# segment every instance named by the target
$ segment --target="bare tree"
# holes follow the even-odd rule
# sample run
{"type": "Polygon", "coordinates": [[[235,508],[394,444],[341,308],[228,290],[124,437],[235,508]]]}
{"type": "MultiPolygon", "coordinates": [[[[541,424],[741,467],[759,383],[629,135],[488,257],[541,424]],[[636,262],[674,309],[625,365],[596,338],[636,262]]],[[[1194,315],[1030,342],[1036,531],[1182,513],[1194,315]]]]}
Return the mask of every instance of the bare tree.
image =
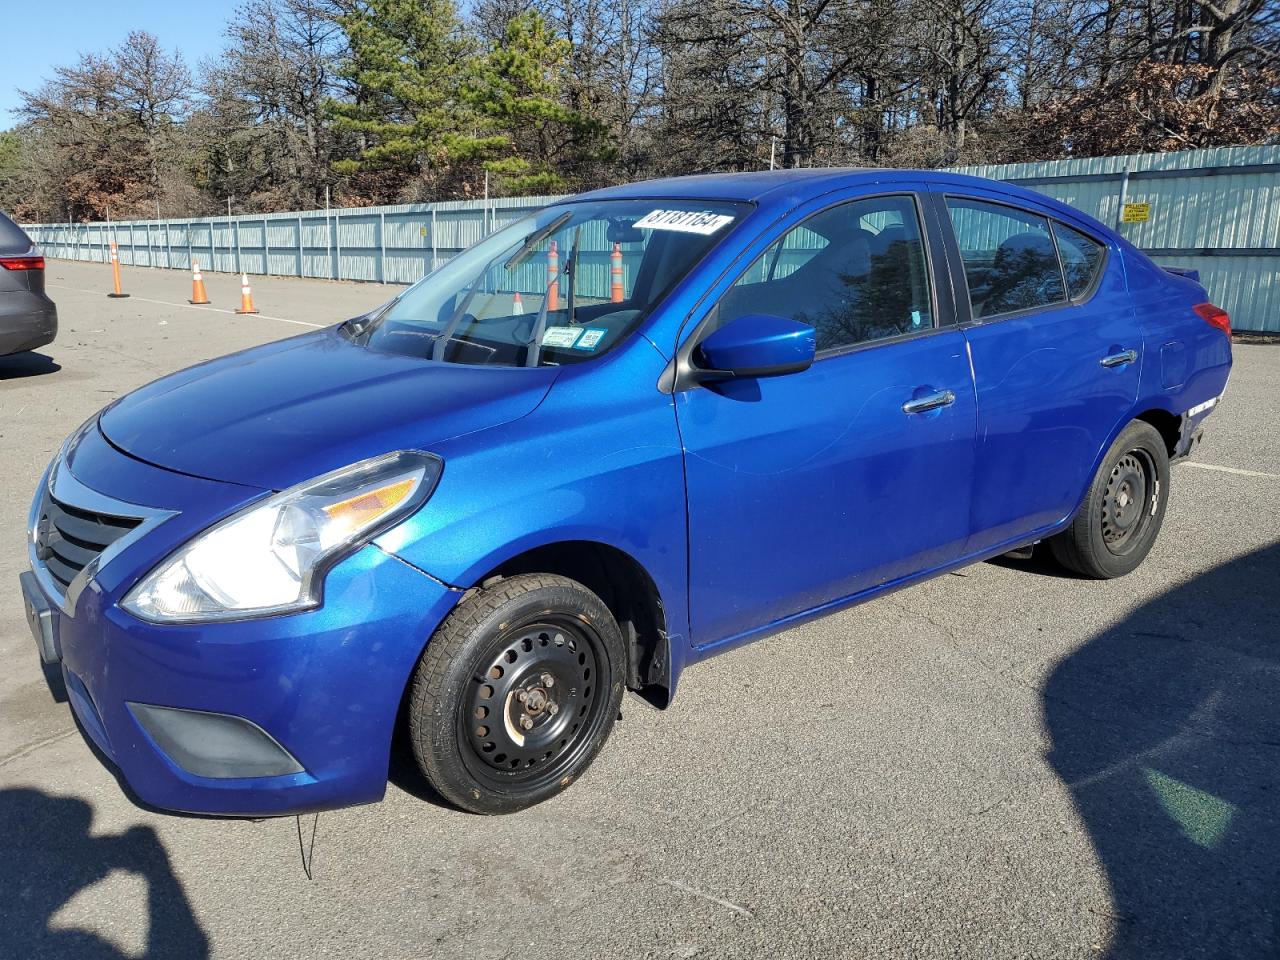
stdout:
{"type": "Polygon", "coordinates": [[[226,30],[228,45],[218,61],[206,65],[203,86],[206,103],[197,119],[196,129],[204,144],[206,178],[213,192],[238,197],[260,210],[319,205],[335,179],[331,164],[337,157],[338,142],[326,118],[326,103],[337,91],[335,69],[344,50],[344,35],[333,19],[334,8],[325,0],[251,0],[239,8],[226,30]]]}
{"type": "Polygon", "coordinates": [[[111,55],[116,73],[115,99],[117,107],[136,128],[145,143],[153,196],[158,201],[161,196],[161,168],[164,157],[172,152],[177,142],[177,127],[191,105],[192,81],[190,72],[180,56],[167,54],[151,34],[135,30],[111,55]]]}
{"type": "Polygon", "coordinates": [[[165,53],[152,35],[136,31],[106,56],[86,55],[74,66],[56,68],[54,78],[35,92],[22,91],[21,115],[25,119],[29,142],[38,146],[32,159],[39,164],[48,196],[47,207],[57,211],[54,216],[103,216],[111,203],[118,214],[154,215],[156,208],[184,181],[182,125],[190,105],[190,73],[179,57],[165,53]]]}

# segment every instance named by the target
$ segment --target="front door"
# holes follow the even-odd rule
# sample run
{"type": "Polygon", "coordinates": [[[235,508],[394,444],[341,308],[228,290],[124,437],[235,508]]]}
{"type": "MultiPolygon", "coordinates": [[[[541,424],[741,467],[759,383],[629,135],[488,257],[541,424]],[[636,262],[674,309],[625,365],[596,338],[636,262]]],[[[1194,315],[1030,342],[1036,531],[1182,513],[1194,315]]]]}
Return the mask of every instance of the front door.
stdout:
{"type": "Polygon", "coordinates": [[[693,643],[700,647],[740,637],[779,621],[956,558],[968,537],[969,480],[973,464],[975,404],[963,334],[951,323],[951,306],[938,304],[917,196],[905,193],[849,201],[825,208],[780,233],[721,297],[695,335],[698,339],[740,315],[764,313],[789,317],[815,326],[818,354],[811,369],[789,375],[706,384],[676,393],[676,410],[685,451],[690,541],[690,611],[693,643]]]}

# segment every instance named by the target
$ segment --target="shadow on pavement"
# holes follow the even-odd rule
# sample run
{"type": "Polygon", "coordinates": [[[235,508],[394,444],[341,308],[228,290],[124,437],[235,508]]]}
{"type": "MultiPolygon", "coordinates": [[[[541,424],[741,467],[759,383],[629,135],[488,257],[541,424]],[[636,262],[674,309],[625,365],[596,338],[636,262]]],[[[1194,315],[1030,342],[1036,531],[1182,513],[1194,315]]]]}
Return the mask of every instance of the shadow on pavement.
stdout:
{"type": "Polygon", "coordinates": [[[16,354],[0,356],[0,380],[18,379],[44,375],[54,373],[60,370],[61,366],[49,356],[33,352],[27,352],[16,354]]]}
{"type": "MultiPolygon", "coordinates": [[[[128,909],[146,912],[148,933],[144,957],[171,957],[198,960],[209,955],[208,941],[193,914],[183,888],[173,872],[166,852],[152,828],[138,825],[119,835],[91,836],[92,808],[85,801],[71,797],[53,796],[32,788],[0,789],[0,858],[6,878],[0,888],[0,957],[116,960],[125,956],[117,947],[88,930],[50,927],[51,917],[79,892],[119,870],[144,878],[147,889],[146,901],[128,905],[128,909]]],[[[114,905],[110,909],[117,915],[121,907],[114,905]]]]}
{"type": "Polygon", "coordinates": [[[1044,696],[1045,719],[1054,744],[1049,760],[1072,794],[1110,882],[1114,909],[1109,957],[1119,960],[1200,957],[1280,957],[1280,548],[1278,543],[1207,572],[1153,600],[1061,662],[1050,677],[1044,696]]]}

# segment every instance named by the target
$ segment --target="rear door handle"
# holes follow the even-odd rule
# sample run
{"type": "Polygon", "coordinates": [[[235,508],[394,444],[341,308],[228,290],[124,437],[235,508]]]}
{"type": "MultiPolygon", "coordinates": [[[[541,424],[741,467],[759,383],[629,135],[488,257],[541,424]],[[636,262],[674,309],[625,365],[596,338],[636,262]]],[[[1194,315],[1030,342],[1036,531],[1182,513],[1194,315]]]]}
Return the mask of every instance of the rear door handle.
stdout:
{"type": "Polygon", "coordinates": [[[1109,355],[1101,359],[1100,363],[1103,367],[1112,368],[1135,362],[1137,359],[1137,351],[1130,349],[1115,354],[1109,355]]]}
{"type": "Polygon", "coordinates": [[[955,394],[949,390],[941,390],[924,396],[907,401],[902,406],[903,411],[908,414],[922,413],[931,410],[951,405],[955,402],[955,394]]]}

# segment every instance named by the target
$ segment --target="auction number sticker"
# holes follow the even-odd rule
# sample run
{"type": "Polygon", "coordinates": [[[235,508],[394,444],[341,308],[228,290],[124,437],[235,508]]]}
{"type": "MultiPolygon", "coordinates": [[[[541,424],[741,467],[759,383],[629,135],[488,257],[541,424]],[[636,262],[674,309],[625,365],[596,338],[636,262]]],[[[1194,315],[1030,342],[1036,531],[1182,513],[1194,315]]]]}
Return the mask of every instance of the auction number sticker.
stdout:
{"type": "Polygon", "coordinates": [[[708,211],[659,210],[652,211],[634,223],[634,228],[672,231],[707,235],[711,235],[734,220],[733,215],[715,214],[708,211]]]}
{"type": "Polygon", "coordinates": [[[552,327],[545,330],[542,341],[543,346],[562,348],[572,347],[578,339],[582,328],[570,327],[552,327]]]}

